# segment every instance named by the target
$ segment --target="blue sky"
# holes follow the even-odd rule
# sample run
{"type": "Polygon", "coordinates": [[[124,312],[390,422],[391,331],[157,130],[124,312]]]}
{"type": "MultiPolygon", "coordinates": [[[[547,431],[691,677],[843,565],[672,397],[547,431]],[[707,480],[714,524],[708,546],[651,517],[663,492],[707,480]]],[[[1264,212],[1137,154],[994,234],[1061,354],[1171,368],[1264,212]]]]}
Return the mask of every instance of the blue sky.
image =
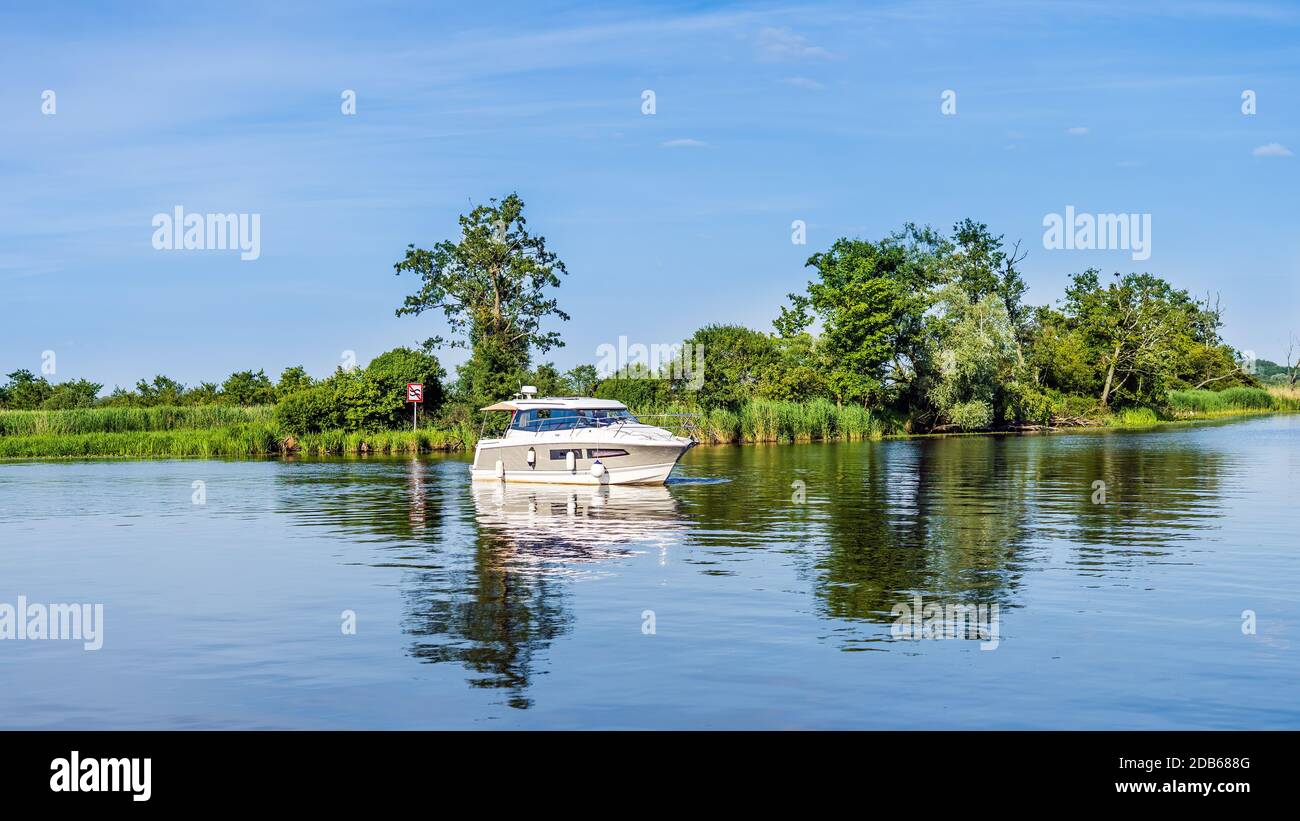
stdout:
{"type": "Polygon", "coordinates": [[[57,380],[87,377],[111,387],[163,372],[191,385],[249,367],[274,375],[292,363],[324,376],[349,349],[361,360],[441,331],[437,316],[397,319],[392,313],[416,282],[391,272],[408,242],[426,246],[456,233],[456,216],[474,202],[518,191],[530,222],[570,269],[559,298],[573,320],[558,325],[569,345],[547,356],[563,368],[594,360],[602,342],[676,342],[708,322],[738,322],[767,330],[787,292],[803,288],[806,257],[843,235],[879,238],[909,220],[945,228],[968,215],[1023,243],[1030,302],[1058,300],[1069,273],[1088,267],[1155,272],[1194,292],[1221,294],[1229,343],[1277,360],[1300,323],[1295,307],[1300,260],[1297,171],[1300,129],[1300,5],[1244,2],[749,4],[445,4],[414,10],[392,3],[139,3],[0,11],[0,294],[0,368],[39,370],[43,350],[57,353],[57,380]],[[253,262],[223,251],[164,252],[152,248],[152,217],[180,205],[188,211],[260,213],[262,256],[253,262]],[[1083,212],[1150,213],[1152,257],[1136,263],[1126,251],[1044,250],[1042,219],[1071,205],[1083,212]],[[791,244],[791,221],[807,221],[808,245],[791,244]],[[957,92],[957,115],[941,114],[941,93],[957,92]],[[345,88],[357,93],[356,116],[339,111],[345,88]],[[1244,89],[1257,92],[1257,114],[1240,111],[1244,89]],[[56,114],[41,113],[45,89],[56,92],[56,114]],[[641,113],[644,89],[657,95],[654,115],[641,113]]]}

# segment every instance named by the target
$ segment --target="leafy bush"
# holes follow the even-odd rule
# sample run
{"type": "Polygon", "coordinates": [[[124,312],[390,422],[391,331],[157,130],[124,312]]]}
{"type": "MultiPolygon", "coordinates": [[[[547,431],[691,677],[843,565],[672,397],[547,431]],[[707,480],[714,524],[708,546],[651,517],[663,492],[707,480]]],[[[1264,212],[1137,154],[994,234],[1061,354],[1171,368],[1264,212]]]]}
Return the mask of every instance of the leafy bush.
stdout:
{"type": "Polygon", "coordinates": [[[386,388],[399,394],[403,409],[410,411],[405,404],[406,384],[419,383],[424,386],[424,402],[421,409],[422,413],[432,415],[440,409],[444,401],[443,381],[447,375],[435,356],[424,352],[401,347],[383,353],[370,362],[365,371],[366,375],[384,384],[386,388]]]}
{"type": "Polygon", "coordinates": [[[442,405],[443,391],[441,382],[444,372],[434,356],[404,348],[398,348],[380,355],[363,370],[345,371],[341,369],[327,379],[309,388],[291,393],[282,399],[276,410],[276,418],[286,432],[297,436],[331,430],[354,432],[390,430],[405,426],[410,417],[410,406],[406,401],[406,385],[412,382],[423,383],[426,417],[442,405]]]}
{"type": "Polygon", "coordinates": [[[281,399],[275,410],[275,420],[286,432],[299,436],[310,433],[317,433],[342,427],[342,417],[332,384],[323,384],[293,393],[281,399]]]}
{"type": "Polygon", "coordinates": [[[1102,415],[1097,401],[1094,397],[1071,394],[1064,394],[1053,391],[1049,395],[1053,419],[1064,419],[1097,418],[1102,415]]]}
{"type": "Polygon", "coordinates": [[[392,428],[402,424],[404,415],[408,408],[405,399],[406,382],[383,372],[373,373],[368,370],[362,370],[336,373],[329,381],[334,392],[334,401],[342,420],[342,429],[349,431],[372,431],[392,428]]]}
{"type": "Polygon", "coordinates": [[[1035,387],[1021,382],[1012,382],[1006,386],[1005,390],[1010,412],[1015,421],[1033,424],[1050,424],[1053,416],[1053,402],[1049,396],[1035,387]]]}
{"type": "Polygon", "coordinates": [[[634,368],[627,368],[612,377],[600,381],[595,392],[596,397],[618,401],[630,407],[655,407],[667,404],[673,399],[670,381],[651,377],[634,368]]]}
{"type": "Polygon", "coordinates": [[[52,410],[58,410],[78,408],[88,408],[95,404],[102,385],[82,379],[61,383],[53,386],[51,394],[41,404],[41,409],[52,410]]]}
{"type": "Polygon", "coordinates": [[[946,414],[951,423],[964,431],[970,431],[986,429],[993,423],[993,410],[990,404],[981,400],[973,400],[950,406],[946,414]]]}

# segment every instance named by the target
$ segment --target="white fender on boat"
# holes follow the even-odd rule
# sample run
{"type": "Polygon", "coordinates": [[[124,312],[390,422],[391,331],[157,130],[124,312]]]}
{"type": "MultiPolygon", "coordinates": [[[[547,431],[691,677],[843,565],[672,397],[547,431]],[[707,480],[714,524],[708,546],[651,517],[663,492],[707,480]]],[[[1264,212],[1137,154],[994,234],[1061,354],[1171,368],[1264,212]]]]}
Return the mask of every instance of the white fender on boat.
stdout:
{"type": "Polygon", "coordinates": [[[590,468],[590,472],[593,477],[600,478],[605,474],[605,466],[597,459],[590,468]]]}
{"type": "Polygon", "coordinates": [[[495,465],[495,476],[499,479],[503,479],[505,475],[505,470],[504,461],[497,459],[495,465]]]}
{"type": "Polygon", "coordinates": [[[536,458],[536,454],[534,449],[530,447],[527,453],[527,462],[530,467],[535,466],[536,458]]]}
{"type": "Polygon", "coordinates": [[[566,454],[566,469],[573,472],[576,468],[576,459],[574,450],[569,450],[566,454]]]}

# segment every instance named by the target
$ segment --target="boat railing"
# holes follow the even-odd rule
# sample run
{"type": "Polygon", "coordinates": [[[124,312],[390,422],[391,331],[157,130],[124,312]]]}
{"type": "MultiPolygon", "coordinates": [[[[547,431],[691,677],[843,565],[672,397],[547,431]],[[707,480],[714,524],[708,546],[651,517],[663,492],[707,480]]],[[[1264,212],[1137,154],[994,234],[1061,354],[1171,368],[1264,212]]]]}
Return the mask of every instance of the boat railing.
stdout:
{"type": "Polygon", "coordinates": [[[636,419],[669,419],[680,420],[678,424],[687,433],[688,437],[697,442],[700,441],[699,431],[694,420],[700,419],[701,414],[668,413],[666,414],[638,414],[636,419]]]}

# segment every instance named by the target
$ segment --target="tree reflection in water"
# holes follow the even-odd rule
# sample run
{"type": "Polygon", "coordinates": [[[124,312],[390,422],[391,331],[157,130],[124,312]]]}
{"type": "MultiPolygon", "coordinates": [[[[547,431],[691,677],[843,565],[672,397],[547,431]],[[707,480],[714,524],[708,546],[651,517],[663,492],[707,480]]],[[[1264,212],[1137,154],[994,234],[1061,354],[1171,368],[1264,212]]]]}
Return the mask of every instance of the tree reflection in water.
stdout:
{"type": "MultiPolygon", "coordinates": [[[[694,489],[683,508],[691,518],[691,544],[708,547],[707,558],[692,550],[686,561],[715,564],[748,550],[780,548],[792,553],[826,617],[884,625],[893,622],[892,608],[918,594],[939,605],[997,604],[1004,611],[1018,607],[1025,573],[1045,568],[1057,555],[1070,573],[1122,575],[1136,565],[1165,557],[1183,541],[1201,538],[1223,516],[1222,477],[1226,469],[1224,453],[1197,441],[1160,433],[954,437],[860,443],[737,448],[705,450],[694,467],[705,474],[735,476],[734,485],[694,489]],[[790,486],[795,479],[806,483],[806,502],[794,504],[790,486]],[[1094,481],[1107,483],[1106,503],[1092,503],[1094,481]]],[[[887,631],[873,630],[864,641],[887,640],[887,631]]],[[[857,631],[848,630],[850,644],[864,640],[857,631]]]]}
{"type": "Polygon", "coordinates": [[[377,543],[390,565],[403,568],[404,630],[412,639],[409,652],[421,661],[456,663],[470,671],[472,686],[503,689],[511,707],[528,708],[528,691],[552,642],[574,628],[569,579],[626,570],[628,557],[681,545],[680,566],[719,576],[742,575],[757,550],[780,559],[805,585],[830,631],[848,650],[887,640],[892,608],[918,594],[934,605],[997,605],[1004,613],[1019,606],[1026,573],[1047,569],[1088,576],[1123,576],[1178,551],[1180,541],[1202,539],[1222,516],[1224,475],[1237,469],[1219,449],[1174,434],[976,437],[818,445],[700,449],[682,473],[729,481],[646,488],[471,483],[460,460],[369,461],[291,465],[284,480],[308,485],[285,497],[299,523],[325,525],[350,540],[377,543]],[[806,482],[806,503],[792,502],[791,482],[806,482]],[[1106,503],[1092,503],[1095,481],[1106,482],[1106,503]]]}

